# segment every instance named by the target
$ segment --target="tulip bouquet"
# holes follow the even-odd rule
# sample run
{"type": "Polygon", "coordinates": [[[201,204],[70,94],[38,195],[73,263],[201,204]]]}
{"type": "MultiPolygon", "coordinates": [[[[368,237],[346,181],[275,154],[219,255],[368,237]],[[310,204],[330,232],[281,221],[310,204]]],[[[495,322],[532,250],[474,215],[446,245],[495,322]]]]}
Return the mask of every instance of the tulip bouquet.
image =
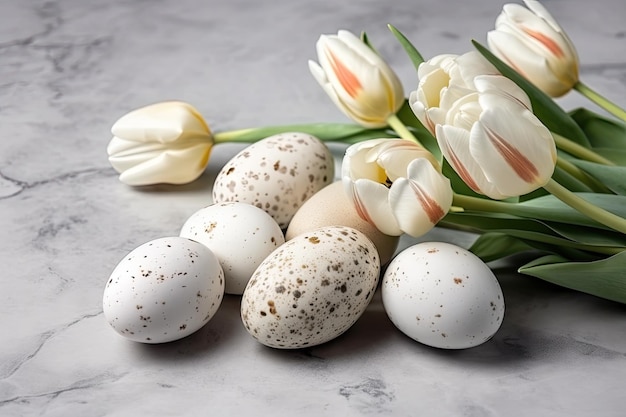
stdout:
{"type": "Polygon", "coordinates": [[[275,126],[213,134],[199,113],[187,103],[174,102],[162,103],[128,113],[113,126],[114,137],[108,148],[110,160],[126,184],[141,185],[162,182],[178,184],[192,181],[202,174],[214,144],[229,141],[252,142],[278,132],[303,131],[324,140],[350,143],[343,159],[341,176],[345,190],[360,215],[385,234],[421,236],[436,226],[476,232],[479,236],[469,250],[488,262],[523,252],[534,258],[517,269],[521,273],[610,300],[626,303],[626,188],[623,181],[626,169],[626,112],[579,81],[577,52],[566,34],[539,1],[525,0],[526,6],[507,4],[496,20],[495,29],[487,34],[488,47],[473,41],[474,50],[461,55],[444,54],[424,60],[413,44],[395,27],[389,26],[417,70],[418,86],[406,97],[400,80],[364,34],[359,37],[347,31],[321,36],[317,44],[318,62],[308,62],[311,73],[338,108],[356,123],[275,126]],[[608,117],[583,108],[565,112],[554,99],[574,89],[607,111],[608,117]]]}

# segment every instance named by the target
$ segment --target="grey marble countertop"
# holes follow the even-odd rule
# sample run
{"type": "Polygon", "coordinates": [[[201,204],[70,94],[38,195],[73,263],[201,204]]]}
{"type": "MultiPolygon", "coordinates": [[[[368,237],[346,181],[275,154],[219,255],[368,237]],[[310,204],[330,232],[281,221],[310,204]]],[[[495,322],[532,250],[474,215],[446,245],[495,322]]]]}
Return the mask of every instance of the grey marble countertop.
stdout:
{"type": "MultiPolygon", "coordinates": [[[[239,316],[239,297],[227,296],[214,319],[194,335],[170,344],[151,346],[128,342],[109,328],[102,315],[102,292],[111,270],[129,250],[156,237],[177,235],[185,218],[211,202],[210,187],[220,167],[242,147],[238,145],[216,145],[205,175],[191,185],[133,188],[121,184],[106,158],[111,124],[129,110],[158,101],[178,99],[194,104],[216,130],[305,122],[346,121],[309,74],[306,60],[314,58],[318,35],[339,30],[365,31],[398,73],[407,91],[415,88],[416,78],[412,66],[385,25],[392,22],[418,46],[424,56],[469,51],[471,37],[483,41],[505,1],[347,0],[276,0],[271,2],[200,0],[2,0],[0,7],[0,385],[0,416],[23,416],[376,415],[465,416],[623,416],[626,403],[626,308],[622,305],[559,288],[494,265],[506,298],[506,317],[495,338],[476,348],[460,351],[435,350],[415,343],[395,329],[384,313],[379,294],[355,326],[338,339],[316,348],[282,352],[261,346],[246,333],[239,316]]],[[[544,3],[566,29],[580,52],[582,79],[623,106],[626,102],[626,8],[623,0],[548,0],[544,3]]],[[[436,229],[421,240],[447,240],[466,245],[473,237],[436,229]]],[[[574,92],[559,101],[567,109],[589,104],[574,92]]],[[[339,159],[344,147],[331,145],[339,159]]]]}

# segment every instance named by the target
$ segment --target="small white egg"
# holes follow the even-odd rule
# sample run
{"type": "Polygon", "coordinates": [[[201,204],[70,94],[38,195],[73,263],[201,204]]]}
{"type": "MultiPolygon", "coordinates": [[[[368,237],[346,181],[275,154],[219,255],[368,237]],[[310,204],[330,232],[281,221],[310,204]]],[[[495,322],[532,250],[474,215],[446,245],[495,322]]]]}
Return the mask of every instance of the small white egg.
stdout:
{"type": "Polygon", "coordinates": [[[132,251],[120,261],[113,271],[105,287],[103,298],[103,308],[105,318],[115,331],[126,338],[134,341],[146,343],[162,343],[180,339],[200,329],[213,317],[221,303],[224,291],[224,278],[222,269],[215,255],[205,246],[197,242],[181,237],[165,237],[146,242],[132,251]]]}
{"type": "Polygon", "coordinates": [[[194,240],[207,246],[217,257],[224,272],[225,280],[225,292],[229,294],[241,295],[250,278],[258,266],[271,252],[284,243],[285,239],[281,229],[274,219],[265,211],[249,204],[237,202],[229,202],[210,205],[196,212],[188,218],[181,229],[180,236],[194,240]]]}
{"type": "Polygon", "coordinates": [[[214,203],[238,201],[251,204],[264,210],[272,216],[282,229],[286,228],[298,208],[311,196],[334,179],[334,160],[332,154],[326,145],[316,137],[304,133],[292,132],[274,135],[252,144],[241,151],[228,162],[218,174],[213,186],[212,196],[214,203]]]}
{"type": "Polygon", "coordinates": [[[324,343],[339,336],[351,327],[363,313],[373,297],[379,280],[380,262],[375,246],[363,233],[351,228],[340,226],[328,226],[295,237],[274,251],[255,271],[244,292],[241,303],[241,317],[247,331],[259,342],[270,347],[286,349],[309,347],[324,343]]]}
{"type": "Polygon", "coordinates": [[[437,348],[458,349],[474,347],[487,341],[497,332],[503,320],[505,307],[502,290],[494,274],[484,262],[471,252],[452,244],[441,242],[424,242],[406,248],[392,260],[384,274],[382,282],[382,299],[384,308],[394,325],[405,334],[418,342],[437,348]]]}

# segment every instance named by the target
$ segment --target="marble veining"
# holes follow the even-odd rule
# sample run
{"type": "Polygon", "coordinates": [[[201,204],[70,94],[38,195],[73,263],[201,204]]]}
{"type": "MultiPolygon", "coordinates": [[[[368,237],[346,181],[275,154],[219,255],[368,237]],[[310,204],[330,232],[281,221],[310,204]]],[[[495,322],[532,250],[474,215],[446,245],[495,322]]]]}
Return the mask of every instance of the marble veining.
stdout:
{"type": "MultiPolygon", "coordinates": [[[[504,0],[428,2],[423,0],[272,1],[166,0],[7,0],[0,2],[0,376],[0,416],[112,416],[285,415],[590,416],[622,416],[624,408],[623,382],[626,378],[626,307],[518,275],[507,263],[493,265],[504,292],[507,314],[495,338],[475,349],[445,352],[420,345],[398,332],[386,316],[378,293],[359,321],[342,337],[314,348],[282,352],[262,346],[246,333],[239,316],[240,296],[226,296],[215,317],[197,333],[174,343],[150,346],[127,342],[108,327],[102,313],[102,292],[112,269],[127,252],[150,239],[177,235],[185,219],[211,201],[211,186],[221,167],[244,146],[224,143],[215,147],[205,174],[196,182],[182,186],[127,187],[119,182],[105,155],[112,122],[131,109],[161,100],[180,99],[194,104],[216,131],[264,125],[345,120],[308,72],[307,59],[314,59],[317,36],[344,28],[358,33],[363,29],[400,76],[407,92],[415,87],[415,70],[385,26],[391,22],[413,40],[424,56],[468,51],[471,37],[483,42],[504,0]]],[[[544,0],[544,4],[567,30],[580,52],[582,80],[626,107],[626,6],[622,0],[544,0]]],[[[474,236],[436,229],[419,240],[448,240],[467,247],[474,236]]],[[[565,109],[593,105],[572,92],[558,101],[565,109]]],[[[345,145],[330,144],[338,164],[345,145]]],[[[416,242],[403,237],[401,248],[416,242]]]]}

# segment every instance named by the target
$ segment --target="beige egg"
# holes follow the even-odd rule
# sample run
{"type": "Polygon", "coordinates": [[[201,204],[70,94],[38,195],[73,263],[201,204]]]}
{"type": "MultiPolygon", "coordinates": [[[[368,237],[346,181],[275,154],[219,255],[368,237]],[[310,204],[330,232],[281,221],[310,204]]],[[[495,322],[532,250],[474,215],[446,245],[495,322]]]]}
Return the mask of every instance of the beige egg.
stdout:
{"type": "Polygon", "coordinates": [[[338,225],[354,228],[367,236],[375,245],[379,253],[381,264],[384,265],[389,262],[396,250],[399,242],[399,237],[384,234],[375,227],[360,217],[353,205],[344,191],[341,181],[337,181],[325,187],[316,193],[299,208],[292,219],[286,232],[286,241],[298,235],[326,226],[338,225]]]}

